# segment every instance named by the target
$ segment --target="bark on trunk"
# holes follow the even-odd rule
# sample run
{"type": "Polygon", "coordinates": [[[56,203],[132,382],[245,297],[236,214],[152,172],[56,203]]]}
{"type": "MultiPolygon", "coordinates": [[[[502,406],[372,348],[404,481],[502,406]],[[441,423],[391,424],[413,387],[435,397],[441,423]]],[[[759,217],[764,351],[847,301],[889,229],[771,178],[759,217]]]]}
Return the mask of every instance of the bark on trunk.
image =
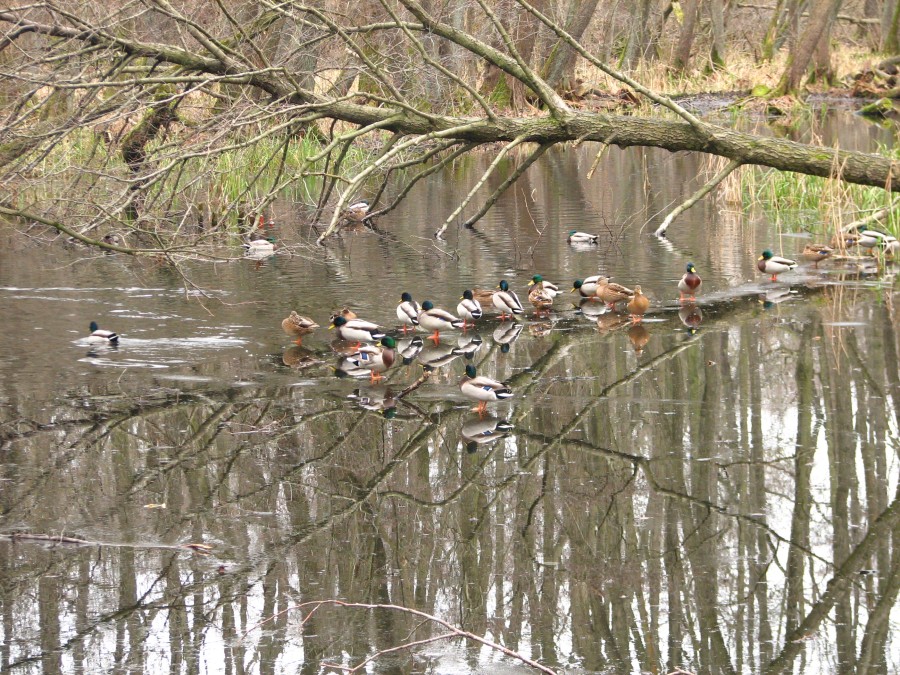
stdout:
{"type": "Polygon", "coordinates": [[[677,71],[684,72],[688,67],[690,60],[691,51],[693,47],[694,36],[699,8],[699,0],[685,0],[682,4],[683,10],[683,19],[682,28],[673,59],[674,66],[677,71]]]}
{"type": "Polygon", "coordinates": [[[842,0],[817,0],[812,6],[808,22],[800,38],[791,49],[786,68],[773,95],[778,96],[797,92],[803,80],[804,75],[821,40],[826,39],[830,24],[829,16],[836,14],[842,0]]]}
{"type": "MultiPolygon", "coordinates": [[[[555,41],[541,69],[541,74],[550,86],[558,90],[569,88],[565,80],[570,75],[576,54],[570,47],[561,41],[555,41]]],[[[573,0],[569,8],[564,26],[565,30],[577,40],[580,41],[594,15],[599,0],[587,0],[583,2],[573,0]]]]}

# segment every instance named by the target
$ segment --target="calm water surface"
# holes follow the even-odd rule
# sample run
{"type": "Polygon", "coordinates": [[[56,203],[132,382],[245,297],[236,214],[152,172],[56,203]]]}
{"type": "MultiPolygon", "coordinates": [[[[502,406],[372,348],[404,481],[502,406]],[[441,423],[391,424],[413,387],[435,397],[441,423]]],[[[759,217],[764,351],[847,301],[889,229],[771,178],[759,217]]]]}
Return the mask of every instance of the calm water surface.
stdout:
{"type": "MultiPolygon", "coordinates": [[[[379,222],[386,235],[347,234],[322,253],[298,247],[267,260],[184,265],[184,275],[151,263],[10,239],[0,249],[0,581],[0,670],[17,673],[324,673],[358,665],[380,650],[420,641],[414,649],[387,652],[368,666],[368,673],[532,673],[528,666],[495,650],[457,639],[431,641],[446,629],[403,611],[306,604],[326,600],[401,606],[431,614],[561,672],[896,672],[900,666],[894,607],[900,575],[896,398],[900,395],[893,267],[838,261],[792,273],[773,285],[753,270],[762,247],[796,255],[807,239],[779,235],[779,223],[747,213],[724,194],[683,215],[664,243],[647,236],[670,207],[694,191],[707,170],[694,156],[612,149],[588,181],[595,146],[549,153],[473,232],[456,232],[440,245],[429,236],[480,176],[474,166],[415,190],[408,203],[379,222]],[[338,377],[327,319],[341,304],[389,327],[402,290],[452,310],[464,287],[492,287],[503,277],[523,296],[534,272],[563,285],[600,271],[644,288],[655,306],[641,327],[562,295],[550,317],[503,326],[492,316],[467,335],[451,334],[372,386],[366,378],[338,377]],[[511,384],[516,396],[479,418],[457,388],[466,363],[511,384]],[[704,278],[700,304],[679,310],[675,284],[691,260],[704,278]],[[279,325],[291,308],[312,316],[324,327],[294,347],[279,325]],[[123,336],[115,350],[86,344],[87,324],[93,319],[123,336]],[[564,241],[573,227],[602,234],[599,246],[574,248],[564,241]],[[422,361],[440,364],[427,382],[400,397],[423,374],[422,361]],[[84,540],[50,543],[42,535],[84,540]]],[[[283,203],[277,211],[279,240],[296,245],[310,235],[299,214],[283,203]]],[[[844,147],[866,147],[880,133],[856,122],[833,131],[844,147]]]]}

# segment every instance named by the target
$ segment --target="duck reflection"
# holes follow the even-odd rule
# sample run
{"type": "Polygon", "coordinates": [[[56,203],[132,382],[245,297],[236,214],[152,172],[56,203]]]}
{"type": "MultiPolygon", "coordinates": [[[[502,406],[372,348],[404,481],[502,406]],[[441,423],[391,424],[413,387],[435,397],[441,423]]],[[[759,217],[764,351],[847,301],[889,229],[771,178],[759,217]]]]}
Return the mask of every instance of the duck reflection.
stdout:
{"type": "Polygon", "coordinates": [[[403,365],[410,365],[412,362],[422,350],[424,345],[423,339],[418,336],[405,338],[398,341],[397,351],[402,358],[403,365]]]}
{"type": "Polygon", "coordinates": [[[643,354],[643,350],[650,338],[650,334],[646,327],[642,323],[638,323],[629,328],[627,335],[637,356],[641,356],[643,354]]]}
{"type": "Polygon", "coordinates": [[[588,321],[594,322],[601,316],[609,312],[609,311],[604,304],[593,299],[583,299],[578,307],[578,312],[588,321]]]}
{"type": "Polygon", "coordinates": [[[429,369],[435,369],[442,368],[449,364],[460,356],[455,350],[456,348],[451,345],[440,342],[436,344],[426,344],[417,356],[417,360],[424,366],[429,369]]]}
{"type": "Polygon", "coordinates": [[[553,322],[535,322],[528,325],[529,334],[536,337],[544,337],[548,335],[552,332],[553,326],[553,322]]]}
{"type": "Polygon", "coordinates": [[[596,321],[597,330],[602,334],[607,334],[625,325],[630,322],[630,319],[626,316],[612,312],[609,312],[598,317],[596,321]]]}
{"type": "Polygon", "coordinates": [[[466,451],[473,454],[481,446],[489,445],[509,435],[513,428],[512,424],[494,417],[480,417],[476,415],[469,415],[460,432],[466,444],[466,451]]]}
{"type": "Polygon", "coordinates": [[[770,309],[777,305],[790,299],[796,295],[796,292],[789,288],[775,288],[777,289],[772,289],[759,296],[759,300],[764,309],[770,309]]]}
{"type": "Polygon", "coordinates": [[[696,332],[702,322],[703,318],[700,308],[695,303],[690,303],[682,306],[679,310],[678,315],[683,324],[689,331],[692,334],[696,332]]]}
{"type": "Polygon", "coordinates": [[[396,410],[397,400],[392,390],[386,385],[377,384],[359,388],[349,395],[348,398],[355,401],[359,407],[368,410],[381,413],[388,418],[393,418],[396,414],[396,410]]]}
{"type": "Polygon", "coordinates": [[[524,324],[516,322],[502,324],[495,329],[492,336],[495,342],[503,346],[508,346],[516,340],[524,329],[524,324]]]}
{"type": "Polygon", "coordinates": [[[468,358],[472,358],[483,345],[483,340],[479,334],[475,333],[459,335],[457,342],[457,346],[453,349],[453,353],[468,358]]]}
{"type": "Polygon", "coordinates": [[[283,351],[282,361],[285,366],[296,369],[301,369],[310,367],[320,362],[316,357],[313,351],[298,345],[292,345],[283,351]]]}

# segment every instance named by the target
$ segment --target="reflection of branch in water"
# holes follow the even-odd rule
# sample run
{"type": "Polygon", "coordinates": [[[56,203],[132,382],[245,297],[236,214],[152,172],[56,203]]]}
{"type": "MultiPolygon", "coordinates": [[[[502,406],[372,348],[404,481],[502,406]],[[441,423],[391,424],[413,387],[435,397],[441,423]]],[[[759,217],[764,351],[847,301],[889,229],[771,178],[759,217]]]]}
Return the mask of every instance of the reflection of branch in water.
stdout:
{"type": "Polygon", "coordinates": [[[312,608],[311,613],[326,605],[374,610],[386,610],[397,611],[410,614],[440,625],[448,630],[447,634],[430,639],[392,647],[378,652],[368,658],[353,668],[349,668],[333,664],[327,664],[328,667],[334,667],[352,673],[357,672],[375,659],[382,655],[437,639],[458,637],[473,641],[500,652],[548,675],[557,675],[555,671],[506,647],[470,632],[461,629],[433,615],[414,609],[398,605],[386,604],[355,603],[333,599],[329,599],[301,603],[282,610],[249,628],[242,634],[241,638],[287,612],[312,608]]]}
{"type": "MultiPolygon", "coordinates": [[[[770,675],[791,671],[795,658],[803,648],[804,641],[818,630],[836,603],[843,598],[865,564],[875,552],[876,548],[890,538],[892,532],[900,523],[900,498],[898,498],[872,522],[865,536],[833,575],[820,599],[812,605],[806,616],[793,632],[785,637],[785,645],[780,654],[770,662],[764,672],[770,675]]],[[[897,567],[898,563],[895,555],[891,576],[896,577],[898,573],[897,567]]]]}

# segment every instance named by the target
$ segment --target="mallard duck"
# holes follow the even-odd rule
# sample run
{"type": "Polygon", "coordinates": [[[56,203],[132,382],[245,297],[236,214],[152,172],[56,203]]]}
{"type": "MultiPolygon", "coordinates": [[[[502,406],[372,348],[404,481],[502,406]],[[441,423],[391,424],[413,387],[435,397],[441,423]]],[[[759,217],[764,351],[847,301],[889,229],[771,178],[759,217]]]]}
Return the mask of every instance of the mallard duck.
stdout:
{"type": "Polygon", "coordinates": [[[349,321],[358,318],[357,314],[348,307],[345,306],[340,309],[334,311],[330,317],[330,321],[333,321],[338,315],[349,321]]]}
{"type": "Polygon", "coordinates": [[[390,368],[395,360],[395,349],[397,345],[396,341],[391,336],[383,336],[380,341],[380,345],[364,345],[354,354],[346,359],[356,367],[368,370],[373,381],[383,378],[381,374],[390,368]]]}
{"type": "Polygon", "coordinates": [[[556,296],[560,294],[559,286],[543,279],[542,275],[537,274],[532,277],[531,281],[529,281],[528,286],[539,285],[545,290],[551,299],[555,299],[556,296]]]}
{"type": "Polygon", "coordinates": [[[482,416],[486,410],[487,402],[508,399],[514,394],[507,384],[482,376],[477,376],[475,367],[470,364],[466,366],[466,374],[460,381],[460,390],[465,396],[480,401],[476,409],[482,416]]]}
{"type": "Polygon", "coordinates": [[[479,301],[475,299],[473,291],[466,289],[463,293],[457,306],[457,315],[463,319],[463,327],[464,332],[469,326],[468,321],[470,318],[473,326],[476,320],[481,318],[483,314],[482,306],[479,301]]]}
{"type": "Polygon", "coordinates": [[[359,319],[353,319],[349,320],[340,315],[333,318],[329,329],[335,329],[339,338],[360,344],[364,342],[376,342],[385,336],[384,332],[377,324],[359,319]]]}
{"type": "Polygon", "coordinates": [[[472,289],[473,299],[483,306],[485,305],[492,306],[493,300],[493,296],[496,291],[493,289],[483,289],[476,288],[472,289]]]}
{"type": "Polygon", "coordinates": [[[412,298],[411,294],[407,292],[403,292],[401,296],[401,301],[398,305],[396,311],[397,317],[401,322],[404,335],[410,328],[414,328],[419,325],[418,315],[422,308],[412,298]]]}
{"type": "Polygon", "coordinates": [[[886,254],[892,256],[900,250],[900,243],[893,235],[872,229],[866,228],[866,229],[856,231],[859,237],[858,242],[859,246],[874,251],[879,248],[886,254]]]}
{"type": "Polygon", "coordinates": [[[117,344],[119,337],[116,332],[100,329],[96,321],[91,321],[89,326],[90,334],[87,339],[88,343],[99,344],[117,344]]]}
{"type": "Polygon", "coordinates": [[[612,308],[618,302],[630,299],[634,295],[634,291],[620,284],[611,282],[608,277],[600,276],[597,283],[596,295],[601,301],[605,302],[608,307],[612,308]]]}
{"type": "Polygon", "coordinates": [[[514,426],[506,421],[491,417],[474,417],[463,425],[460,434],[466,442],[466,450],[470,453],[475,452],[479,446],[488,445],[509,435],[514,426]]]}
{"type": "Polygon", "coordinates": [[[571,292],[578,292],[581,297],[595,300],[596,296],[597,284],[601,277],[600,275],[594,275],[583,280],[579,279],[575,280],[573,284],[573,288],[571,292]]]}
{"type": "Polygon", "coordinates": [[[447,311],[440,308],[436,308],[430,300],[427,300],[422,303],[421,309],[418,315],[419,324],[425,329],[434,331],[430,337],[435,343],[440,339],[439,330],[448,330],[462,327],[464,322],[459,318],[447,311]]]}
{"type": "Polygon", "coordinates": [[[125,241],[123,236],[117,233],[108,233],[102,238],[102,242],[108,245],[119,247],[125,246],[125,241]]]}
{"type": "Polygon", "coordinates": [[[678,287],[680,294],[679,301],[683,302],[686,294],[689,296],[690,301],[694,301],[697,290],[701,287],[702,281],[700,277],[697,273],[694,264],[689,262],[686,266],[686,271],[678,283],[678,287]]]}
{"type": "Polygon", "coordinates": [[[281,326],[286,334],[296,337],[295,344],[302,345],[302,336],[310,333],[320,327],[315,321],[308,317],[300,315],[295,311],[291,311],[290,315],[281,322],[281,326]]]}
{"type": "Polygon", "coordinates": [[[492,297],[492,303],[501,313],[500,320],[504,321],[508,313],[512,319],[514,315],[524,313],[524,307],[515,292],[510,290],[509,286],[506,280],[501,280],[498,286],[499,290],[495,291],[492,297]]]}
{"type": "Polygon", "coordinates": [[[858,234],[851,232],[837,233],[831,238],[830,246],[835,249],[843,250],[858,245],[860,238],[858,234]]]}
{"type": "Polygon", "coordinates": [[[648,298],[643,294],[639,285],[636,285],[634,289],[634,295],[628,303],[626,307],[632,319],[632,323],[636,324],[642,321],[643,316],[649,308],[650,303],[648,298]]]}
{"type": "Polygon", "coordinates": [[[758,259],[757,267],[760,272],[771,275],[771,281],[777,281],[777,275],[793,269],[797,267],[796,261],[774,255],[770,249],[765,249],[758,259]]]}
{"type": "Polygon", "coordinates": [[[275,238],[271,236],[264,238],[258,238],[249,240],[243,243],[243,246],[248,254],[252,254],[273,253],[276,247],[275,244],[275,238]]]}
{"type": "Polygon", "coordinates": [[[821,244],[807,244],[801,252],[800,257],[805,260],[813,263],[816,268],[818,263],[832,256],[833,254],[833,249],[827,245],[821,244]]]}
{"type": "Polygon", "coordinates": [[[581,232],[574,230],[570,230],[567,237],[567,242],[571,244],[573,243],[588,244],[596,244],[599,239],[598,235],[581,232]]]}
{"type": "Polygon", "coordinates": [[[369,201],[362,199],[348,205],[344,211],[344,217],[352,221],[361,222],[366,218],[370,209],[369,201]]]}
{"type": "Polygon", "coordinates": [[[553,296],[544,288],[542,284],[535,284],[528,294],[529,301],[535,308],[535,315],[544,313],[548,314],[553,304],[553,296]]]}

